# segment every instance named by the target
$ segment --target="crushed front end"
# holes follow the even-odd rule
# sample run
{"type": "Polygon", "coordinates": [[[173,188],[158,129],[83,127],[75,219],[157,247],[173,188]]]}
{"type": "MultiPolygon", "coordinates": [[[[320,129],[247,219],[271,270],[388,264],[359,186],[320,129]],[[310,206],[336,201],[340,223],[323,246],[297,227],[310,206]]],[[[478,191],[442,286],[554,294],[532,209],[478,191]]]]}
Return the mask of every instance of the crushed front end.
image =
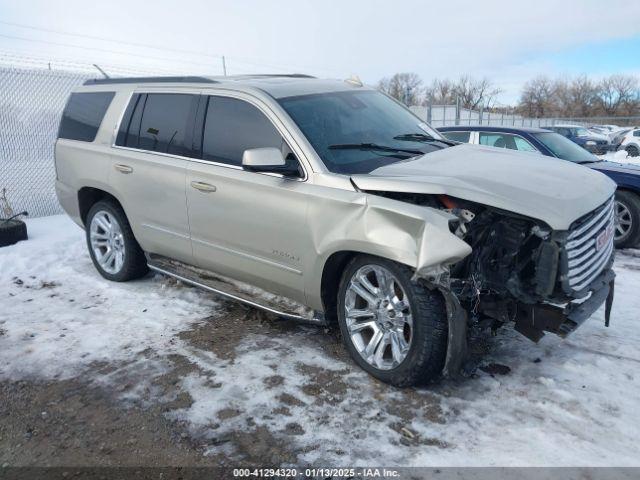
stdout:
{"type": "Polygon", "coordinates": [[[553,231],[541,222],[515,214],[457,199],[445,199],[446,206],[460,220],[454,228],[457,234],[472,246],[472,254],[452,267],[450,273],[450,288],[467,310],[473,323],[490,323],[493,329],[509,322],[515,322],[515,329],[537,343],[547,331],[564,337],[577,328],[604,303],[607,325],[613,298],[615,273],[611,270],[614,255],[613,236],[615,226],[613,212],[614,202],[612,196],[607,202],[575,221],[567,231],[553,231]]]}

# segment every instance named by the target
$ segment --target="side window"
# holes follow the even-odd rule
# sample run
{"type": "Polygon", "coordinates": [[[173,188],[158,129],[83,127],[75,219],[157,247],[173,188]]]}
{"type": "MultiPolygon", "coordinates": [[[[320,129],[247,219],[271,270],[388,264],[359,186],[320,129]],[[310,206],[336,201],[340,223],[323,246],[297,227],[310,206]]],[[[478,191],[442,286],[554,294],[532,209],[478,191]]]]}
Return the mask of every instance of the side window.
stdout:
{"type": "Polygon", "coordinates": [[[519,136],[514,136],[514,140],[515,144],[517,150],[521,151],[530,152],[537,152],[538,150],[526,140],[523,138],[519,136]]]}
{"type": "MultiPolygon", "coordinates": [[[[191,154],[191,135],[197,104],[198,96],[190,94],[175,94],[156,93],[147,95],[140,123],[138,143],[137,148],[164,153],[187,156],[191,154]]],[[[137,109],[133,116],[136,117],[137,109]]]]}
{"type": "Polygon", "coordinates": [[[101,123],[108,108],[114,96],[114,92],[93,92],[91,93],[72,93],[66,106],[63,113],[58,133],[58,138],[60,138],[90,142],[94,141],[101,123]]]}
{"type": "Polygon", "coordinates": [[[254,106],[242,100],[232,98],[209,96],[205,119],[202,144],[202,159],[216,162],[240,166],[242,162],[242,157],[245,150],[253,148],[270,147],[285,149],[284,153],[286,157],[289,152],[284,140],[267,117],[254,106]]]}
{"type": "Polygon", "coordinates": [[[479,132],[479,140],[480,144],[500,148],[504,148],[516,150],[533,152],[537,151],[532,145],[520,136],[506,133],[499,133],[479,132]]]}
{"type": "MultiPolygon", "coordinates": [[[[491,146],[499,148],[508,148],[507,141],[509,136],[504,134],[494,133],[479,132],[479,144],[484,145],[491,146]]],[[[513,139],[510,140],[513,141],[513,139]]]]}
{"type": "Polygon", "coordinates": [[[633,132],[633,136],[636,137],[640,137],[640,130],[636,130],[633,132]]]}
{"type": "Polygon", "coordinates": [[[469,143],[470,137],[470,132],[458,131],[447,131],[445,132],[439,132],[443,135],[450,140],[465,143],[469,143]]]}

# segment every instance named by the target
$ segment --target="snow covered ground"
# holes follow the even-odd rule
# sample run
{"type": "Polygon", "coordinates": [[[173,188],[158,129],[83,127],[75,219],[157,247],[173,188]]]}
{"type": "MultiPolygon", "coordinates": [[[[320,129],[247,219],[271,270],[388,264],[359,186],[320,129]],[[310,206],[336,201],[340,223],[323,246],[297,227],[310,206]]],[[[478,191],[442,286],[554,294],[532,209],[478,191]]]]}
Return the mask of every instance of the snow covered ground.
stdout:
{"type": "MultiPolygon", "coordinates": [[[[30,240],[0,250],[0,381],[53,381],[78,378],[117,393],[121,402],[167,402],[185,393],[190,400],[165,414],[185,428],[188,435],[206,445],[204,455],[235,455],[234,432],[269,432],[270,438],[292,452],[291,462],[328,465],[445,466],[537,465],[554,466],[639,466],[640,462],[640,250],[619,252],[616,262],[617,281],[611,328],[605,329],[602,310],[565,341],[548,334],[538,345],[506,329],[493,338],[485,362],[507,365],[512,370],[504,375],[483,373],[458,384],[450,381],[429,388],[398,390],[375,381],[351,363],[335,340],[314,327],[291,325],[283,329],[281,322],[230,318],[234,306],[211,295],[155,275],[126,285],[107,282],[95,272],[85,248],[83,232],[64,216],[28,220],[30,240]],[[160,379],[186,362],[191,366],[169,390],[158,387],[160,379]]],[[[251,317],[255,312],[240,309],[251,317]]]]}
{"type": "Polygon", "coordinates": [[[625,150],[621,150],[613,152],[609,152],[603,155],[599,155],[598,157],[604,160],[621,163],[627,163],[636,165],[640,165],[640,157],[633,157],[629,156],[625,150]]]}

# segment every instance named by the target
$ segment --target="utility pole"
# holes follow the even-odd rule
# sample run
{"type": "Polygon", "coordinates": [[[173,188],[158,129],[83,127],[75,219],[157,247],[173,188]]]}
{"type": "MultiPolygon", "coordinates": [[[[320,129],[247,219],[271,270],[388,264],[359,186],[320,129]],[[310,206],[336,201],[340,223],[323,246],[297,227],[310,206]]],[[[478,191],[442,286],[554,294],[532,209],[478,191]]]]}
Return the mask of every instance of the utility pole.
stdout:
{"type": "Polygon", "coordinates": [[[226,65],[225,56],[222,56],[222,62],[223,72],[224,76],[227,76],[226,65]]]}

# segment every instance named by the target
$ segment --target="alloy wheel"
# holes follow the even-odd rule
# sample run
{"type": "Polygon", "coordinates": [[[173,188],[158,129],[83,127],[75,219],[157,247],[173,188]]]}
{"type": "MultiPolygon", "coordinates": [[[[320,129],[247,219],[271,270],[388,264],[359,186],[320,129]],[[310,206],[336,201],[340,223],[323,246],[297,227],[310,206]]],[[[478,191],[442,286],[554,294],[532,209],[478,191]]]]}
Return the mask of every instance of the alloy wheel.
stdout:
{"type": "Polygon", "coordinates": [[[114,215],[106,211],[102,210],[93,215],[90,225],[90,242],[96,261],[104,271],[110,274],[116,274],[121,270],[124,263],[125,251],[125,246],[123,234],[120,226],[114,215]]]}
{"type": "Polygon", "coordinates": [[[408,296],[395,276],[387,269],[378,265],[365,265],[356,271],[350,280],[345,295],[345,313],[346,325],[352,344],[363,359],[373,367],[383,370],[389,370],[398,366],[407,357],[413,337],[413,319],[408,296]]]}
{"type": "Polygon", "coordinates": [[[633,223],[631,212],[627,206],[623,203],[616,201],[615,204],[615,240],[620,240],[626,237],[632,229],[633,223]]]}

